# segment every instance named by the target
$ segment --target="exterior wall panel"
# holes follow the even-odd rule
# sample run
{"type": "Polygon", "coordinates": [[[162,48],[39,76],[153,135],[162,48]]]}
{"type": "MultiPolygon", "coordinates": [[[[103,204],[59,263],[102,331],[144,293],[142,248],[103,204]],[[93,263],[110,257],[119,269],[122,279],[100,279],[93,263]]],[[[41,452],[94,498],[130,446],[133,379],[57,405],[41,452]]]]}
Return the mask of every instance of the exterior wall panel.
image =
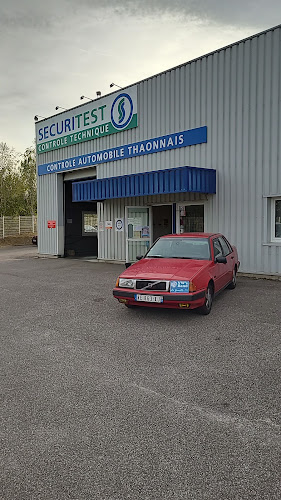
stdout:
{"type": "Polygon", "coordinates": [[[64,209],[63,202],[64,198],[63,193],[63,175],[53,174],[52,175],[40,176],[38,179],[38,199],[40,200],[38,210],[38,250],[39,254],[54,255],[64,255],[64,209]],[[56,229],[50,229],[46,226],[49,220],[56,220],[56,229]]]}

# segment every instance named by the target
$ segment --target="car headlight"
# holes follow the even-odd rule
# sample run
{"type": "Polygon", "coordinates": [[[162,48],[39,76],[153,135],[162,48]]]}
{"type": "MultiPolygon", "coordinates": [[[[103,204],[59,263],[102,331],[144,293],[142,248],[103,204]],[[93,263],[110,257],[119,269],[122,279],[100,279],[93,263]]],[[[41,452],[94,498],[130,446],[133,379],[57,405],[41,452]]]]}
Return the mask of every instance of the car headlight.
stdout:
{"type": "Polygon", "coordinates": [[[126,288],[134,288],[135,286],[135,280],[131,279],[124,278],[120,278],[119,281],[119,287],[126,288]]]}

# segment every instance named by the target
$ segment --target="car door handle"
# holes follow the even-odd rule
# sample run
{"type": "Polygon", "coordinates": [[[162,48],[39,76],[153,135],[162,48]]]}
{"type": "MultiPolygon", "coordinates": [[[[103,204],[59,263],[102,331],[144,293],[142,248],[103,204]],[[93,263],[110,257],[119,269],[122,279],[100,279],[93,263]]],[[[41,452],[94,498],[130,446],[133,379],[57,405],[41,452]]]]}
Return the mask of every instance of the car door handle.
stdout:
{"type": "Polygon", "coordinates": [[[234,259],[234,256],[232,256],[231,259],[234,259]]]}

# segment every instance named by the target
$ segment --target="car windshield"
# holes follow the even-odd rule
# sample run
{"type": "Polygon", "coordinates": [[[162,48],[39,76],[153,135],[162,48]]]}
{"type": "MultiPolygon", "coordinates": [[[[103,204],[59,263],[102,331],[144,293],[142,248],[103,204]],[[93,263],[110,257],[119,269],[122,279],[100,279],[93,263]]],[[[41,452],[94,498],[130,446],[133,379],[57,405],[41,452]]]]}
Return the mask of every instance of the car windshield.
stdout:
{"type": "Polygon", "coordinates": [[[145,257],[148,258],[170,258],[202,260],[211,260],[210,255],[210,251],[209,240],[206,238],[199,238],[176,237],[172,238],[160,238],[151,248],[147,253],[145,257]]]}

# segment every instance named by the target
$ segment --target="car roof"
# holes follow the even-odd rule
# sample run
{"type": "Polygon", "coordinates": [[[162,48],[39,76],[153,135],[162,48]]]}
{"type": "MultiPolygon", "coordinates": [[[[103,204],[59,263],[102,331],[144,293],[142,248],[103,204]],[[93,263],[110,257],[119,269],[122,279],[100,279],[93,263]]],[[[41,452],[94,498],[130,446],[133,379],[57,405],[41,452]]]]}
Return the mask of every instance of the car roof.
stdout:
{"type": "Polygon", "coordinates": [[[163,238],[172,238],[170,237],[177,238],[179,237],[184,238],[209,238],[214,236],[218,236],[221,234],[219,233],[208,233],[200,232],[196,232],[194,233],[190,233],[172,234],[167,235],[160,237],[163,238]]]}

